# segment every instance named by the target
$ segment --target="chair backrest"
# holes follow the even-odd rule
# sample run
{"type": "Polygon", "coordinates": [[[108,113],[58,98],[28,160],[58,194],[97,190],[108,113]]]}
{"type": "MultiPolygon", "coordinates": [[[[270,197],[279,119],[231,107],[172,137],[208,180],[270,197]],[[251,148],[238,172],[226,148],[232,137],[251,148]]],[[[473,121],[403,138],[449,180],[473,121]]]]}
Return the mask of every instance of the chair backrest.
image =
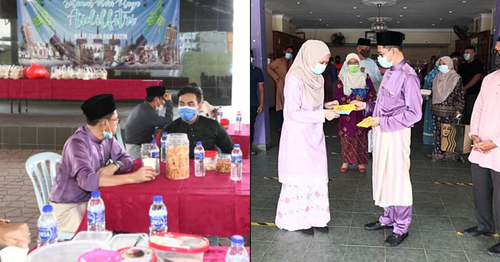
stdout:
{"type": "Polygon", "coordinates": [[[121,132],[121,128],[119,124],[118,124],[116,132],[116,138],[118,142],[125,151],[126,151],[126,147],[123,141],[122,135],[121,132]]]}
{"type": "Polygon", "coordinates": [[[41,153],[31,156],[26,162],[26,170],[28,174],[33,185],[38,206],[41,214],[42,212],[43,206],[49,204],[49,197],[56,174],[56,165],[61,162],[61,155],[55,153],[49,152],[41,153]],[[47,161],[49,162],[48,164],[49,168],[47,168],[47,161]]]}

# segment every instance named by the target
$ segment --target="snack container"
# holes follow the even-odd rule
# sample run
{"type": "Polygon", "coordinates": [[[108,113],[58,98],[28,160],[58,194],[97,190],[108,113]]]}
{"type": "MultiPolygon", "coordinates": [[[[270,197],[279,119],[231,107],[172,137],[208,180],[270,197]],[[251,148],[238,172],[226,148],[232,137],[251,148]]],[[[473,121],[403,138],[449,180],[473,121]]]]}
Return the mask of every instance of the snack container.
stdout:
{"type": "Polygon", "coordinates": [[[154,250],[159,258],[165,261],[180,262],[203,262],[204,253],[209,249],[209,241],[202,237],[194,235],[183,234],[177,233],[165,232],[151,237],[149,243],[150,247],[154,250]]]}

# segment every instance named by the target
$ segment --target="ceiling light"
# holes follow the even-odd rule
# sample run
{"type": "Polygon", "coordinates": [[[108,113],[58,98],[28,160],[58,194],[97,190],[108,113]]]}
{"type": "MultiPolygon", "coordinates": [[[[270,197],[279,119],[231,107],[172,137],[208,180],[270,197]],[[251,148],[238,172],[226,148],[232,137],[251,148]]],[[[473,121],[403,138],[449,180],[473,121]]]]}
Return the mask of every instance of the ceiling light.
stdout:
{"type": "Polygon", "coordinates": [[[360,15],[357,15],[358,18],[360,18],[360,15]]]}
{"type": "Polygon", "coordinates": [[[355,10],[358,8],[355,6],[352,8],[355,10]]]}
{"type": "Polygon", "coordinates": [[[327,27],[329,27],[329,24],[326,24],[327,27]]]}
{"type": "Polygon", "coordinates": [[[454,12],[451,10],[450,9],[449,14],[452,14],[454,12]]]}
{"type": "Polygon", "coordinates": [[[359,23],[362,24],[364,22],[360,21],[359,23]]]}
{"type": "Polygon", "coordinates": [[[403,9],[406,10],[409,8],[405,6],[404,5],[403,9]]]}
{"type": "Polygon", "coordinates": [[[432,26],[435,26],[435,24],[432,24],[432,26]]]}
{"type": "Polygon", "coordinates": [[[443,18],[439,18],[439,21],[443,21],[443,18]]]}
{"type": "Polygon", "coordinates": [[[319,19],[320,22],[322,22],[322,19],[319,19]]]}
{"type": "Polygon", "coordinates": [[[398,24],[400,24],[400,21],[397,21],[398,24]]]}
{"type": "Polygon", "coordinates": [[[400,15],[401,19],[403,16],[404,15],[400,15]]]}
{"type": "Polygon", "coordinates": [[[313,14],[313,12],[311,11],[308,13],[313,14]]]}
{"type": "Polygon", "coordinates": [[[462,1],[463,5],[464,4],[468,1],[463,0],[465,1],[462,1]]]}
{"type": "Polygon", "coordinates": [[[380,32],[387,31],[387,25],[386,25],[384,20],[381,16],[380,14],[380,10],[382,6],[383,5],[379,3],[378,5],[377,3],[378,13],[378,18],[377,16],[375,20],[371,25],[371,30],[375,32],[380,32]]]}
{"type": "Polygon", "coordinates": [[[298,5],[299,5],[302,3],[300,2],[295,3],[298,5]]]}

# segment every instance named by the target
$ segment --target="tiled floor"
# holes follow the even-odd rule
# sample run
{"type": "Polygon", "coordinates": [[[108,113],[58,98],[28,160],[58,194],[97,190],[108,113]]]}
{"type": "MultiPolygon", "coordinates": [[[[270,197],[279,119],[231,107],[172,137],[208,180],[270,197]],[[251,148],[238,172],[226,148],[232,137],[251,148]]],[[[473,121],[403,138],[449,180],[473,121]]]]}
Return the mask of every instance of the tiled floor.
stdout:
{"type": "MultiPolygon", "coordinates": [[[[469,238],[457,235],[457,231],[476,225],[474,214],[472,186],[460,186],[437,185],[433,182],[471,182],[470,164],[448,163],[432,163],[426,155],[430,154],[431,147],[422,145],[422,125],[417,125],[412,131],[411,176],[414,200],[413,219],[408,238],[398,247],[385,247],[384,242],[390,231],[369,232],[364,229],[364,224],[377,220],[383,209],[374,206],[372,199],[370,166],[367,174],[360,174],[353,168],[346,174],[340,174],[339,169],[341,164],[339,140],[336,136],[336,122],[325,124],[325,134],[329,136],[327,140],[329,171],[329,176],[334,180],[329,183],[331,214],[328,235],[316,232],[314,236],[307,236],[300,233],[284,231],[272,226],[251,226],[252,262],[293,261],[350,261],[357,262],[368,261],[372,262],[383,261],[500,261],[488,255],[485,250],[498,241],[492,237],[469,238]]],[[[270,151],[260,153],[251,159],[251,214],[253,222],[274,222],[278,197],[280,192],[280,182],[263,178],[267,176],[278,176],[277,163],[278,147],[274,146],[270,151]]],[[[274,133],[273,142],[277,145],[277,138],[274,133]]]]}

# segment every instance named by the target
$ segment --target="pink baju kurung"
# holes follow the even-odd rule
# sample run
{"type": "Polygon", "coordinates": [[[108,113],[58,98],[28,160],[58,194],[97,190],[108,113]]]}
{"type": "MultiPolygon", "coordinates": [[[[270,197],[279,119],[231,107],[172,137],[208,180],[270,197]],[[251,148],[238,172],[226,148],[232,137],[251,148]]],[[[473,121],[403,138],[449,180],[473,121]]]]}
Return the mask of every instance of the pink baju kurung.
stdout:
{"type": "Polygon", "coordinates": [[[284,123],[282,131],[279,150],[279,182],[283,183],[278,205],[276,219],[277,227],[291,231],[305,229],[313,227],[325,227],[330,220],[330,212],[328,196],[328,171],[325,138],[323,130],[323,124],[325,120],[325,113],[322,105],[313,107],[306,101],[303,90],[304,86],[302,80],[295,75],[288,75],[286,80],[285,87],[284,123]]]}

